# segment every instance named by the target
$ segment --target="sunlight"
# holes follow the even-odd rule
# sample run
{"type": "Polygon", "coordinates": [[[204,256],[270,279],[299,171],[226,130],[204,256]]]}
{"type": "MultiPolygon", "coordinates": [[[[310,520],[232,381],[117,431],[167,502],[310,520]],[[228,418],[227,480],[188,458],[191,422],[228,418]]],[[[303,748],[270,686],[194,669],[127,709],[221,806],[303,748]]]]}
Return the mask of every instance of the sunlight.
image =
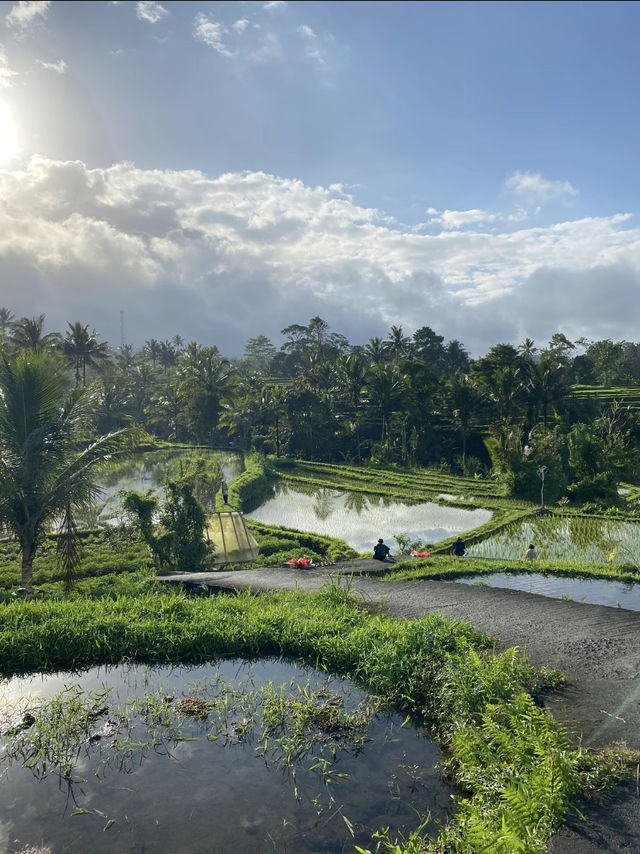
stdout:
{"type": "Polygon", "coordinates": [[[4,102],[0,101],[0,166],[6,163],[18,154],[19,150],[16,126],[10,109],[4,102]]]}

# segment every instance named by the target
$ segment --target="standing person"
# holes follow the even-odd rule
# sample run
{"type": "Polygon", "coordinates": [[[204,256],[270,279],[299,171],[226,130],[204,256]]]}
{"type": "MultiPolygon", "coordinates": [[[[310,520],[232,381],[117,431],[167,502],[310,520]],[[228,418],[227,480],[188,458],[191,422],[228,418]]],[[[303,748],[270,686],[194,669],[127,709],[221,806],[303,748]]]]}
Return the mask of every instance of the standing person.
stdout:
{"type": "Polygon", "coordinates": [[[378,542],[374,548],[373,558],[380,561],[385,561],[391,549],[384,543],[383,539],[379,539],[378,542]]]}
{"type": "Polygon", "coordinates": [[[226,506],[228,503],[228,491],[229,487],[225,479],[223,477],[221,484],[221,491],[224,503],[226,506]]]}
{"type": "Polygon", "coordinates": [[[529,560],[538,560],[539,556],[534,544],[530,544],[524,556],[524,559],[529,560]]]}
{"type": "Polygon", "coordinates": [[[466,553],[466,549],[464,541],[459,536],[454,544],[453,549],[453,554],[456,556],[464,556],[466,553]]]}

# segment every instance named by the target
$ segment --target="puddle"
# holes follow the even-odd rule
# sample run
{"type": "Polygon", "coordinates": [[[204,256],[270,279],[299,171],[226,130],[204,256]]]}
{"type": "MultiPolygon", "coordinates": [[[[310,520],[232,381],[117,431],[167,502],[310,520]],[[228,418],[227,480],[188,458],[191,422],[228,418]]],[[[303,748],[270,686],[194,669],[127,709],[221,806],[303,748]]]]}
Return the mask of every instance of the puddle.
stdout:
{"type": "Polygon", "coordinates": [[[433,821],[446,822],[453,792],[440,778],[434,766],[440,757],[439,748],[414,727],[402,725],[402,717],[372,713],[356,734],[332,715],[361,716],[372,700],[350,682],[277,661],[248,664],[235,661],[193,668],[146,668],[137,666],[93,669],[84,673],[18,678],[0,683],[0,710],[16,710],[60,696],[84,700],[99,692],[97,715],[90,718],[91,733],[72,754],[72,785],[60,777],[52,759],[29,770],[6,754],[37,728],[1,738],[3,799],[0,804],[0,853],[8,854],[28,845],[48,846],[55,852],[177,854],[224,854],[282,852],[339,853],[371,845],[371,833],[387,824],[393,833],[408,833],[429,810],[433,821]],[[306,734],[306,745],[291,739],[293,728],[265,731],[265,721],[274,721],[273,703],[283,695],[288,705],[313,701],[321,713],[306,734]],[[177,712],[182,701],[197,697],[210,712],[200,722],[177,712]],[[127,727],[117,709],[129,708],[127,727]]]}

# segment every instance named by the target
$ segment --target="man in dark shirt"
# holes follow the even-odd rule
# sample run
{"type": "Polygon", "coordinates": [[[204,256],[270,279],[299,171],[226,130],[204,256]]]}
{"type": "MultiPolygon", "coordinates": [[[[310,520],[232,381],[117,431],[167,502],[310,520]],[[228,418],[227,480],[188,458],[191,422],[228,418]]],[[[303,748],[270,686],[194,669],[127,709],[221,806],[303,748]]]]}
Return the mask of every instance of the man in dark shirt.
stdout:
{"type": "Polygon", "coordinates": [[[453,551],[454,556],[464,556],[466,551],[465,544],[463,540],[459,536],[454,544],[453,551]]]}
{"type": "Polygon", "coordinates": [[[385,561],[387,556],[390,552],[390,548],[384,543],[383,539],[379,539],[378,542],[374,548],[373,558],[381,561],[385,561]]]}

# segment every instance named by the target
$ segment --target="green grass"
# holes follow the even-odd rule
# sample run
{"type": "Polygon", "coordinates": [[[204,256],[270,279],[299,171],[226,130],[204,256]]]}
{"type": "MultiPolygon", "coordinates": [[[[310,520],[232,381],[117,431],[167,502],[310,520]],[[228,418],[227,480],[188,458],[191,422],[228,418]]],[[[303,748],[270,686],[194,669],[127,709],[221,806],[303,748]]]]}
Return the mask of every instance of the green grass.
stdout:
{"type": "Polygon", "coordinates": [[[260,658],[273,656],[294,660],[349,677],[376,695],[382,704],[412,716],[430,728],[449,756],[447,769],[460,788],[458,811],[437,843],[421,843],[420,851],[545,851],[546,839],[563,818],[572,795],[603,769],[594,756],[568,747],[563,728],[535,704],[530,696],[554,678],[552,674],[534,670],[515,649],[497,657],[491,650],[491,641],[468,626],[434,614],[419,622],[366,613],[343,587],[333,586],[316,595],[289,593],[254,596],[249,594],[201,599],[157,592],[98,600],[18,601],[0,606],[0,667],[3,675],[41,671],[75,670],[94,665],[129,661],[153,664],[200,663],[222,657],[260,658]],[[505,831],[523,848],[503,846],[505,831]]]}
{"type": "Polygon", "coordinates": [[[584,578],[596,578],[629,583],[640,583],[640,572],[634,567],[612,564],[585,564],[576,562],[539,560],[534,562],[522,560],[503,561],[469,557],[457,558],[451,555],[436,555],[428,558],[405,559],[389,566],[384,578],[391,581],[396,580],[423,579],[444,580],[479,575],[490,575],[496,573],[529,573],[535,575],[550,574],[569,577],[584,578]]]}

